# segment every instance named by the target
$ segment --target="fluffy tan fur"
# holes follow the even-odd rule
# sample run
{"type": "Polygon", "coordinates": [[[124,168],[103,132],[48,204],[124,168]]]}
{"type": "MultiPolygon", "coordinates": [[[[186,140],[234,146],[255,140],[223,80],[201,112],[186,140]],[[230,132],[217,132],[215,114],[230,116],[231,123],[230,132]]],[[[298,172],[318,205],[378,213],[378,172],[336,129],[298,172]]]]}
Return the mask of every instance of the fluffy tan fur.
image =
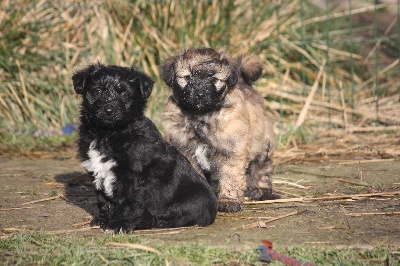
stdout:
{"type": "Polygon", "coordinates": [[[222,99],[222,106],[204,114],[194,114],[183,110],[178,106],[176,98],[171,95],[166,102],[163,114],[163,126],[165,130],[167,140],[177,147],[191,162],[199,172],[206,176],[218,193],[220,211],[240,211],[245,196],[255,199],[264,199],[273,197],[271,181],[273,171],[272,160],[274,149],[274,134],[271,122],[267,115],[264,100],[260,94],[251,87],[251,83],[259,78],[262,72],[262,65],[256,57],[246,56],[236,62],[221,52],[218,59],[212,58],[199,53],[193,48],[186,57],[181,54],[166,61],[163,67],[163,74],[169,73],[168,78],[176,80],[176,84],[168,82],[173,89],[179,89],[178,85],[184,83],[179,79],[184,75],[196,75],[195,68],[211,71],[215,80],[215,88],[218,89],[219,82],[226,82],[230,79],[235,80],[235,74],[238,81],[231,86],[222,87],[226,90],[222,99]],[[219,60],[228,60],[226,64],[222,64],[219,60]]]}

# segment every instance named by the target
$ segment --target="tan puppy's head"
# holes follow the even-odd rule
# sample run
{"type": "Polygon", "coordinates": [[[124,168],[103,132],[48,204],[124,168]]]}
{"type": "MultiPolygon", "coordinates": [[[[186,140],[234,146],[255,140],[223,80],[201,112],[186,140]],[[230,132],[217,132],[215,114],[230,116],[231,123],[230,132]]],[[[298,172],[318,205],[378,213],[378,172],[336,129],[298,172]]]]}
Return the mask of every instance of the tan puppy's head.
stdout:
{"type": "Polygon", "coordinates": [[[162,78],[167,85],[172,88],[174,99],[182,110],[192,113],[198,113],[202,114],[218,110],[224,105],[224,99],[229,90],[233,88],[237,83],[240,75],[240,68],[238,63],[232,60],[227,55],[218,52],[210,48],[199,48],[195,49],[188,49],[179,54],[164,61],[162,65],[162,78]]]}

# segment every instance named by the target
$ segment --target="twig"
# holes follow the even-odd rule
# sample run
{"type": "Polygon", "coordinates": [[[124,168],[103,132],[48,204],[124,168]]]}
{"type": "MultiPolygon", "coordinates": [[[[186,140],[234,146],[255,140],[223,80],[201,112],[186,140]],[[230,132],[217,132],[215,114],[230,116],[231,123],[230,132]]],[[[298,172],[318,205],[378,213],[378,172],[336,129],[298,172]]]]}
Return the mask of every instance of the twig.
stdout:
{"type": "Polygon", "coordinates": [[[90,221],[85,221],[87,222],[84,222],[72,224],[72,227],[76,227],[90,224],[90,221]]]}
{"type": "Polygon", "coordinates": [[[313,244],[311,245],[320,244],[324,245],[328,244],[332,244],[332,242],[330,241],[308,241],[303,243],[308,244],[313,244]]]}
{"type": "Polygon", "coordinates": [[[187,230],[188,229],[184,228],[182,229],[177,229],[173,231],[161,232],[148,233],[144,233],[140,231],[135,231],[132,233],[137,234],[138,234],[142,236],[144,235],[148,236],[155,235],[168,235],[177,234],[187,230]]]}
{"type": "MultiPolygon", "coordinates": [[[[139,244],[126,243],[110,242],[105,243],[105,244],[110,246],[122,248],[138,249],[142,250],[155,253],[160,256],[164,255],[158,250],[151,247],[146,246],[139,244]]],[[[169,265],[169,261],[168,260],[164,258],[165,262],[165,263],[167,266],[169,265]]]]}
{"type": "Polygon", "coordinates": [[[125,248],[138,249],[147,251],[155,253],[159,255],[162,255],[162,253],[158,250],[151,247],[146,246],[138,244],[128,243],[109,242],[108,242],[104,244],[115,247],[121,247],[125,248]]]}
{"type": "Polygon", "coordinates": [[[346,106],[344,96],[342,84],[341,80],[339,83],[339,90],[341,102],[343,110],[343,119],[345,131],[348,127],[347,114],[346,110],[346,106]]]}
{"type": "Polygon", "coordinates": [[[400,215],[400,212],[382,212],[376,213],[376,212],[374,213],[349,213],[345,215],[350,216],[355,216],[353,217],[362,216],[379,215],[386,215],[390,216],[395,215],[400,215]]]}
{"type": "Polygon", "coordinates": [[[78,232],[89,231],[95,229],[100,229],[100,227],[98,226],[94,226],[92,227],[88,227],[76,229],[61,230],[47,231],[47,233],[51,234],[55,234],[72,233],[78,232]]]}
{"type": "Polygon", "coordinates": [[[313,176],[319,176],[327,178],[342,178],[343,176],[330,175],[324,174],[315,173],[311,173],[307,171],[304,171],[292,169],[288,169],[288,171],[295,173],[305,174],[313,176]]]}
{"type": "Polygon", "coordinates": [[[399,195],[400,191],[396,191],[394,192],[384,192],[378,193],[358,194],[340,195],[334,196],[312,197],[304,197],[294,198],[282,199],[272,200],[258,201],[246,202],[243,204],[250,204],[248,205],[257,204],[267,204],[276,203],[297,202],[309,201],[326,200],[331,200],[349,198],[371,197],[382,196],[388,196],[399,195]]]}
{"type": "Polygon", "coordinates": [[[379,162],[386,162],[395,161],[395,159],[373,159],[371,160],[356,160],[346,161],[338,162],[339,165],[356,164],[372,163],[379,162]]]}
{"type": "Polygon", "coordinates": [[[299,128],[303,123],[307,115],[310,105],[313,100],[315,94],[318,87],[319,81],[324,70],[325,62],[325,60],[320,67],[317,77],[307,98],[301,111],[297,121],[295,125],[295,129],[299,128]]]}
{"type": "Polygon", "coordinates": [[[357,169],[359,173],[359,177],[362,182],[363,180],[363,173],[360,161],[358,163],[358,168],[357,169]]]}
{"type": "Polygon", "coordinates": [[[299,188],[306,189],[308,189],[308,187],[303,186],[296,183],[282,180],[273,180],[273,184],[285,184],[299,188]]]}
{"type": "Polygon", "coordinates": [[[68,198],[65,197],[67,196],[60,194],[62,195],[59,195],[61,198],[68,202],[69,202],[68,198]]]}
{"type": "Polygon", "coordinates": [[[291,193],[285,190],[280,189],[278,190],[275,186],[274,191],[280,194],[284,194],[289,195],[295,197],[299,197],[299,195],[297,194],[291,193]]]}
{"type": "Polygon", "coordinates": [[[274,200],[256,201],[252,201],[244,202],[244,204],[250,204],[248,205],[257,204],[262,204],[279,203],[296,202],[300,202],[308,200],[304,197],[299,197],[297,198],[279,199],[274,200]]]}
{"type": "Polygon", "coordinates": [[[356,182],[342,179],[338,179],[339,182],[347,183],[349,184],[361,186],[367,187],[370,186],[369,184],[356,182]]]}
{"type": "Polygon", "coordinates": [[[317,67],[319,67],[320,66],[317,61],[315,61],[313,57],[305,50],[298,46],[292,42],[291,42],[286,38],[284,36],[280,35],[279,38],[282,42],[286,44],[296,50],[300,53],[304,55],[311,63],[317,67]]]}
{"type": "Polygon", "coordinates": [[[324,227],[320,227],[317,229],[322,230],[326,230],[341,229],[348,230],[348,228],[339,226],[326,226],[324,227]]]}
{"type": "Polygon", "coordinates": [[[306,211],[297,211],[295,212],[294,212],[287,214],[274,218],[271,219],[266,221],[260,221],[252,223],[236,228],[236,230],[250,229],[255,227],[259,227],[261,222],[265,224],[268,223],[285,218],[291,216],[303,213],[306,211]]]}
{"type": "MultiPolygon", "coordinates": [[[[7,227],[6,228],[2,228],[2,231],[9,232],[21,231],[25,231],[27,229],[23,228],[7,227]]],[[[28,231],[30,231],[29,229],[28,231]]]]}
{"type": "Polygon", "coordinates": [[[333,47],[329,47],[326,45],[319,44],[315,43],[312,43],[311,46],[322,50],[327,51],[329,50],[330,53],[339,55],[343,56],[360,60],[364,59],[364,57],[360,55],[352,53],[351,53],[344,51],[332,48],[333,47]]]}
{"type": "Polygon", "coordinates": [[[386,67],[378,73],[372,77],[365,81],[357,87],[360,89],[364,88],[365,87],[370,83],[375,81],[376,77],[380,77],[381,76],[386,72],[393,68],[398,64],[399,64],[400,60],[400,59],[398,59],[386,67]]]}
{"type": "MultiPolygon", "coordinates": [[[[382,39],[380,39],[374,46],[368,54],[366,58],[365,57],[365,62],[367,62],[376,51],[379,46],[381,45],[382,41],[382,39]]],[[[396,24],[398,19],[398,18],[395,17],[389,25],[385,31],[384,34],[386,37],[388,34],[396,24]]]]}
{"type": "Polygon", "coordinates": [[[34,208],[32,207],[17,207],[19,208],[16,207],[14,208],[10,208],[0,209],[0,211],[7,211],[14,210],[27,209],[34,208]]]}
{"type": "Polygon", "coordinates": [[[349,133],[358,132],[367,132],[384,131],[396,131],[400,130],[400,126],[377,126],[363,127],[359,127],[355,126],[357,127],[350,128],[347,130],[349,133]]]}
{"type": "Polygon", "coordinates": [[[136,230],[134,232],[142,233],[143,232],[151,232],[162,231],[160,232],[169,231],[174,231],[178,229],[201,229],[205,227],[195,226],[186,226],[188,227],[171,228],[154,228],[150,229],[136,230]]]}
{"type": "MultiPolygon", "coordinates": [[[[301,103],[306,101],[306,98],[296,95],[279,91],[279,89],[287,89],[285,88],[279,88],[277,84],[268,84],[271,88],[271,90],[267,92],[269,96],[274,96],[279,97],[290,100],[295,102],[299,102],[301,103]]],[[[356,114],[368,119],[375,120],[376,120],[376,118],[375,114],[370,114],[372,113],[365,112],[365,110],[360,110],[352,108],[348,108],[346,107],[345,111],[349,114],[356,114]]],[[[344,111],[342,106],[337,104],[324,102],[322,101],[315,100],[312,102],[314,106],[315,105],[321,106],[326,108],[330,108],[339,111],[344,111]]],[[[396,117],[393,116],[380,114],[378,118],[382,121],[396,121],[396,122],[400,121],[400,119],[396,117]]]]}
{"type": "Polygon", "coordinates": [[[356,9],[347,10],[342,12],[335,13],[331,15],[327,16],[326,15],[305,20],[297,23],[292,26],[294,28],[303,27],[306,25],[314,23],[328,20],[357,14],[362,13],[373,10],[377,10],[380,9],[385,8],[388,6],[385,4],[379,4],[377,5],[372,5],[356,9]]]}
{"type": "Polygon", "coordinates": [[[224,217],[236,219],[270,219],[274,217],[269,216],[249,216],[233,215],[224,213],[220,212],[222,213],[218,213],[219,218],[220,217],[224,217]]]}
{"type": "Polygon", "coordinates": [[[63,196],[59,195],[51,197],[50,197],[38,200],[31,201],[29,202],[23,203],[20,205],[27,205],[36,203],[41,202],[52,200],[59,198],[63,198],[63,196]]]}
{"type": "Polygon", "coordinates": [[[22,72],[22,67],[21,69],[20,63],[18,59],[17,58],[15,62],[18,68],[19,72],[19,76],[21,84],[22,89],[23,91],[24,99],[26,106],[29,111],[30,112],[26,114],[30,117],[33,118],[34,115],[32,114],[34,113],[32,109],[32,107],[28,99],[26,87],[25,79],[22,72]]]}
{"type": "Polygon", "coordinates": [[[111,261],[109,261],[104,257],[100,254],[97,254],[101,260],[107,264],[111,263],[109,262],[111,261]]]}

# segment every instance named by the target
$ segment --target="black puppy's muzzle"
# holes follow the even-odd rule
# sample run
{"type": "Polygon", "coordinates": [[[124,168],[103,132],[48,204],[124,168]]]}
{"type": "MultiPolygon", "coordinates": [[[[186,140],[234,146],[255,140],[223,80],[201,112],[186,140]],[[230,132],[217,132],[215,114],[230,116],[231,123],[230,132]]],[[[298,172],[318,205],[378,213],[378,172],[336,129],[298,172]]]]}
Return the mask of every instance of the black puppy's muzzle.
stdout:
{"type": "Polygon", "coordinates": [[[98,116],[100,116],[104,119],[110,119],[114,120],[119,118],[123,115],[124,111],[124,108],[122,103],[117,101],[107,101],[109,102],[105,102],[100,106],[101,110],[102,111],[98,112],[98,116]]]}
{"type": "Polygon", "coordinates": [[[114,107],[110,104],[106,104],[103,108],[105,114],[108,115],[112,115],[115,111],[115,107],[114,107]]]}

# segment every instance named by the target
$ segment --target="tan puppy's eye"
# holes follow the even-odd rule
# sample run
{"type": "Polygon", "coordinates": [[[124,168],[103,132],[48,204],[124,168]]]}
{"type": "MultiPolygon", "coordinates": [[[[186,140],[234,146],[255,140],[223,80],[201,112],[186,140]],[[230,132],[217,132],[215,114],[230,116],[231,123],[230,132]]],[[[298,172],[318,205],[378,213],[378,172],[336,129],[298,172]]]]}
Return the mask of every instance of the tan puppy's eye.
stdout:
{"type": "Polygon", "coordinates": [[[187,84],[187,82],[186,77],[177,77],[177,82],[178,84],[181,88],[185,88],[187,84]]]}
{"type": "Polygon", "coordinates": [[[219,91],[223,88],[225,87],[225,82],[221,81],[222,80],[217,80],[214,84],[217,91],[219,91]]]}

